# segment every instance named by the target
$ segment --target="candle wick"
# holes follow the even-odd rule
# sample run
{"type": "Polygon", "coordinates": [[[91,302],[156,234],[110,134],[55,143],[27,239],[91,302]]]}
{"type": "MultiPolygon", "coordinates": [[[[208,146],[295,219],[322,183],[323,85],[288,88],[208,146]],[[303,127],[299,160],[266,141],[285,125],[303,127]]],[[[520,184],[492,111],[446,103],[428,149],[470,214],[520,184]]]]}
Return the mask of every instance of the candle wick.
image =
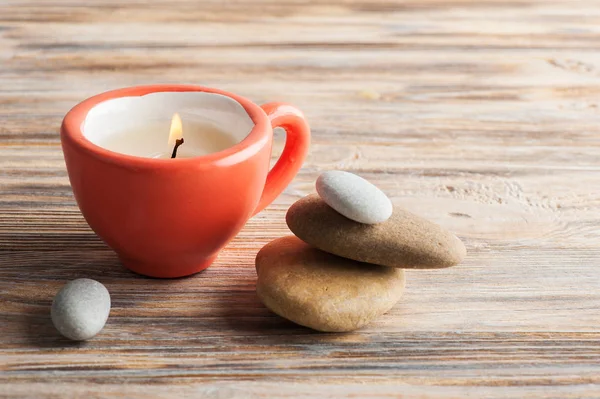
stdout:
{"type": "Polygon", "coordinates": [[[178,147],[184,143],[184,139],[182,137],[181,139],[177,139],[175,143],[171,157],[172,158],[176,158],[177,154],[178,147]]]}

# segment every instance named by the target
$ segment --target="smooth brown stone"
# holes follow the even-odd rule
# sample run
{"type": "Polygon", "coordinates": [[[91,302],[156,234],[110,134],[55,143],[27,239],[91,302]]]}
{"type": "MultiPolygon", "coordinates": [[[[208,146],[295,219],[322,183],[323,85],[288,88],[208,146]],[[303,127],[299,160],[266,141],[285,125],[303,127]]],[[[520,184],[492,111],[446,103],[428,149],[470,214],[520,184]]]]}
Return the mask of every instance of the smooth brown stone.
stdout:
{"type": "Polygon", "coordinates": [[[333,255],[319,250],[310,246],[294,236],[287,236],[271,242],[261,249],[256,257],[257,281],[257,294],[265,306],[275,313],[298,324],[320,331],[329,332],[342,332],[355,330],[367,324],[393,307],[404,291],[405,281],[403,270],[358,262],[333,255]]]}
{"type": "Polygon", "coordinates": [[[340,214],[326,204],[317,194],[302,198],[290,207],[286,216],[286,222],[293,233],[307,243],[324,251],[343,257],[362,262],[400,268],[441,268],[453,266],[461,262],[466,255],[465,245],[456,236],[436,224],[396,207],[391,217],[383,223],[368,225],[353,221],[340,214]]]}

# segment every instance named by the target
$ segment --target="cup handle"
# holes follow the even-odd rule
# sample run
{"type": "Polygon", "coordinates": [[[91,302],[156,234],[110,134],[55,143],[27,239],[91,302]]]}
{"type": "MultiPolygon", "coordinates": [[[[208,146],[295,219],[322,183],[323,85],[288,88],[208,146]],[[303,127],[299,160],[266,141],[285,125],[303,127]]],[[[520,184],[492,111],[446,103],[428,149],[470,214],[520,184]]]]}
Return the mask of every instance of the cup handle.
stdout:
{"type": "Polygon", "coordinates": [[[310,128],[302,112],[294,106],[284,103],[273,102],[261,106],[269,118],[273,129],[280,127],[284,129],[286,133],[286,140],[284,149],[278,161],[268,174],[265,186],[260,200],[254,214],[256,214],[262,210],[274,200],[287,186],[295,176],[301,167],[305,159],[308,152],[310,141],[310,128]]]}

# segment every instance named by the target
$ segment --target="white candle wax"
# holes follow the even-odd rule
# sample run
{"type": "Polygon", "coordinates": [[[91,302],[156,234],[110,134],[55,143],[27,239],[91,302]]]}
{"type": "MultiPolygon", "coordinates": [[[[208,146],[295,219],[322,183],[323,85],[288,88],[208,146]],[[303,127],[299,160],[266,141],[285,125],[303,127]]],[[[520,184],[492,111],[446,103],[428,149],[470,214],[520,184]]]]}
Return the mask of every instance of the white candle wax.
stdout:
{"type": "MultiPolygon", "coordinates": [[[[135,156],[155,158],[172,158],[173,146],[169,141],[170,120],[145,123],[130,129],[116,130],[107,135],[96,143],[102,147],[112,151],[135,156]]],[[[234,145],[238,142],[232,135],[209,124],[183,120],[183,133],[184,143],[178,147],[177,158],[186,158],[204,155],[221,151],[234,145]]]]}
{"type": "Polygon", "coordinates": [[[82,127],[83,135],[93,143],[111,151],[129,155],[151,158],[171,158],[175,140],[169,135],[173,118],[176,113],[180,115],[182,123],[182,136],[185,142],[177,148],[177,158],[186,158],[200,156],[224,150],[242,141],[252,129],[254,124],[243,107],[236,101],[226,96],[205,92],[157,92],[141,96],[121,97],[102,102],[93,107],[88,113],[82,127]]]}

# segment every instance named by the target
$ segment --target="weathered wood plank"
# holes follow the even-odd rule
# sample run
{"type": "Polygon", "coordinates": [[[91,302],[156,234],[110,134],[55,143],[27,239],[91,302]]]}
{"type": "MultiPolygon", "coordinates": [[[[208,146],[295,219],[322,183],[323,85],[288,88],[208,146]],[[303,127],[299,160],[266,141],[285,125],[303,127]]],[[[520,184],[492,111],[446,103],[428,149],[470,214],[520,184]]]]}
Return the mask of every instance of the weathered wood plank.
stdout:
{"type": "MultiPolygon", "coordinates": [[[[600,2],[593,0],[334,0],[141,1],[0,0],[0,398],[122,397],[141,398],[204,397],[383,397],[596,398],[600,396],[600,227],[600,101],[600,2]],[[57,135],[63,114],[81,99],[117,87],[161,82],[206,84],[233,91],[259,102],[288,101],[304,110],[313,127],[313,143],[307,163],[289,188],[265,211],[253,218],[207,271],[190,278],[166,281],[139,277],[125,270],[85,223],[72,196],[57,135]],[[343,169],[358,172],[384,189],[396,204],[436,221],[463,237],[470,253],[463,266],[439,271],[408,271],[407,295],[393,310],[367,328],[350,334],[318,334],[289,323],[265,310],[254,293],[254,255],[264,243],[289,232],[283,218],[290,203],[314,190],[313,181],[322,170],[343,169]],[[103,281],[112,293],[113,311],[104,332],[91,342],[76,345],[59,337],[49,323],[50,300],[63,283],[79,276],[103,281]]],[[[273,159],[282,150],[279,139],[273,159]]]]}

